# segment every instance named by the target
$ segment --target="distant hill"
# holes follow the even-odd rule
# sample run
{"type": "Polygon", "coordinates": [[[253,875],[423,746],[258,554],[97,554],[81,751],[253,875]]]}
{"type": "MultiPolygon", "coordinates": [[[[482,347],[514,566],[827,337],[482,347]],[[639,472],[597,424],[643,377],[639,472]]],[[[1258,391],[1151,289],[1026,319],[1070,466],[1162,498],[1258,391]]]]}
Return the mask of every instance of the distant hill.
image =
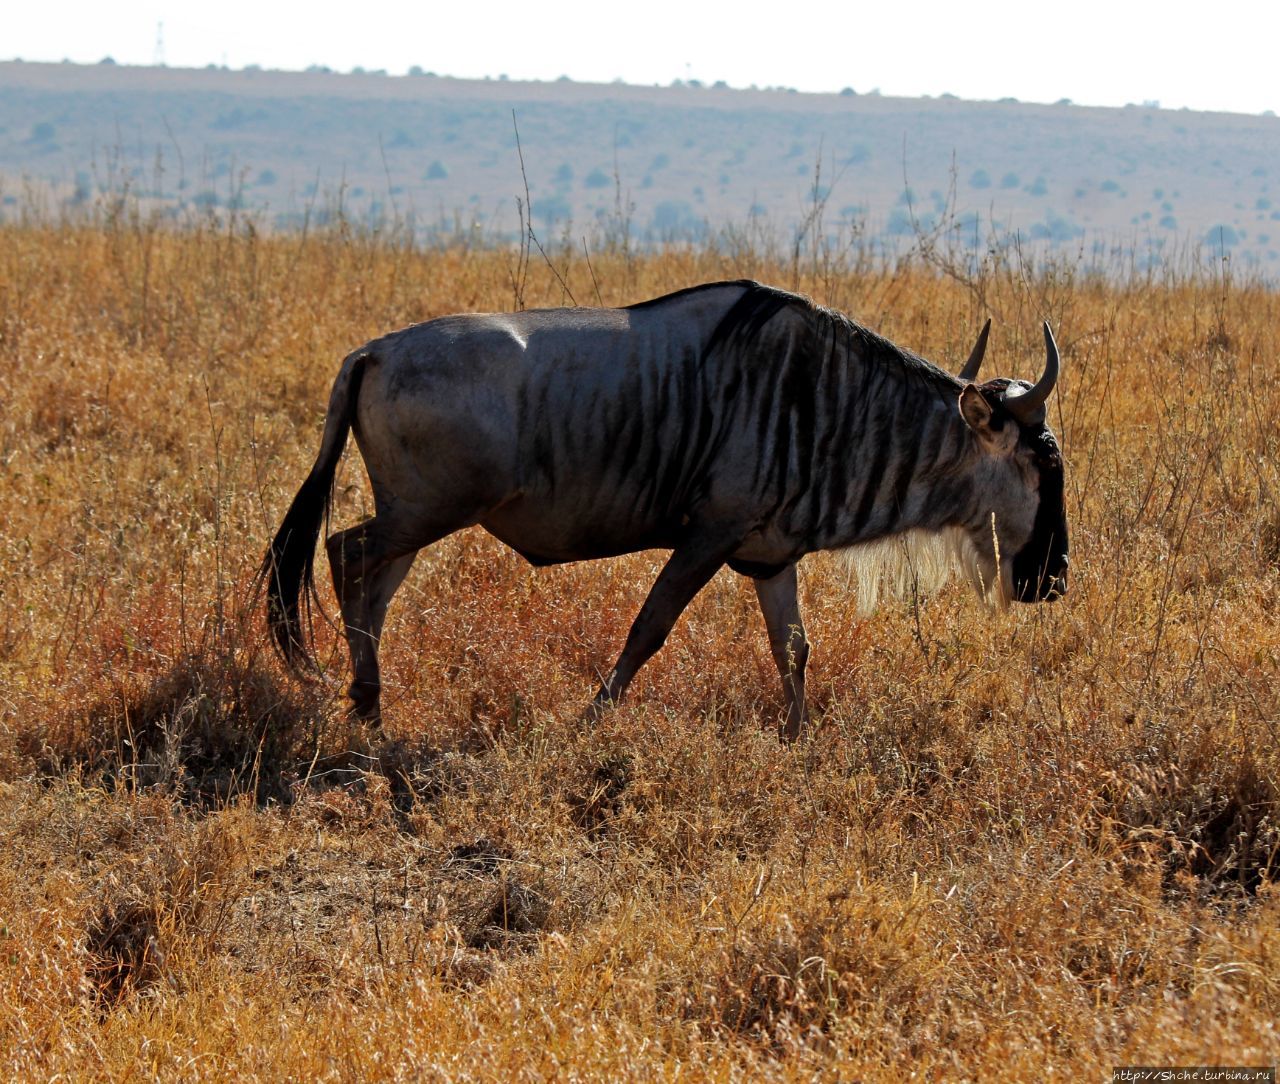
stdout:
{"type": "Polygon", "coordinates": [[[1273,274],[1280,269],[1280,186],[1280,121],[1276,117],[1166,111],[1152,105],[1107,109],[853,94],[825,95],[684,85],[671,87],[461,80],[431,76],[172,69],[6,62],[0,70],[0,212],[21,204],[23,183],[52,191],[56,200],[80,204],[126,182],[138,195],[175,208],[237,202],[284,227],[326,210],[341,190],[348,214],[408,217],[424,232],[480,229],[487,236],[515,235],[524,191],[512,119],[515,110],[535,226],[543,237],[618,226],[624,218],[637,241],[696,236],[728,225],[757,228],[785,243],[820,198],[827,231],[857,230],[891,246],[944,216],[981,242],[993,224],[1035,243],[1076,249],[1114,246],[1142,253],[1223,246],[1235,259],[1273,274]]]}

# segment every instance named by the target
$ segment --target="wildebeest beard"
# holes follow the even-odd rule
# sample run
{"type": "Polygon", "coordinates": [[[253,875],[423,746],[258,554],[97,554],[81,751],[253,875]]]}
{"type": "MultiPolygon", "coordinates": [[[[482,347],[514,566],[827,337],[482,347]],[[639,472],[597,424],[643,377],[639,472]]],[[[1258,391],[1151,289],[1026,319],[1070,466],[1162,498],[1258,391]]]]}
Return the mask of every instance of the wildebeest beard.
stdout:
{"type": "Polygon", "coordinates": [[[1067,586],[1068,552],[1068,531],[1064,508],[1064,472],[1060,452],[1052,433],[1046,428],[1033,436],[1024,433],[1024,440],[1034,448],[1039,476],[1039,502],[1030,539],[1014,557],[1013,566],[1014,599],[1021,602],[1055,601],[1065,594],[1067,586]]]}

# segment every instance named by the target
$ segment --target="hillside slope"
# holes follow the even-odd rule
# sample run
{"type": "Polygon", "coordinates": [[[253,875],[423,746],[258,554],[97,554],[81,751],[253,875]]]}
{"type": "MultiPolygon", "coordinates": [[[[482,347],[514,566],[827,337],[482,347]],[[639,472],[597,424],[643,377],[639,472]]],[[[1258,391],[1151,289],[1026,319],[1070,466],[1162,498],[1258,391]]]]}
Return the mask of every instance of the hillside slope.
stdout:
{"type": "Polygon", "coordinates": [[[21,202],[24,181],[79,203],[124,182],[173,206],[242,203],[284,227],[331,204],[340,190],[350,214],[412,216],[420,229],[464,227],[514,235],[524,188],[513,123],[516,113],[535,226],[546,236],[627,222],[637,239],[688,237],[747,222],[786,241],[814,207],[815,176],[827,231],[855,226],[870,238],[892,245],[942,218],[982,244],[993,227],[1070,249],[1112,247],[1145,252],[1222,245],[1242,263],[1275,272],[1280,255],[1280,119],[1133,107],[1114,109],[1020,103],[801,94],[793,91],[459,80],[433,77],[0,63],[0,183],[9,213],[21,202]]]}

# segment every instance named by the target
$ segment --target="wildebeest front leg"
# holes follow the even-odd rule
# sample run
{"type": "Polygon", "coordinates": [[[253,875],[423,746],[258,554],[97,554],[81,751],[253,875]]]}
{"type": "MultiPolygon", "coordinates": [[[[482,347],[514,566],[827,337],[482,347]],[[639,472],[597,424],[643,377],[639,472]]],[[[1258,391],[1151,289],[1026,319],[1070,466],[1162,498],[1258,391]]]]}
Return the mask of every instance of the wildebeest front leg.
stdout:
{"type": "Polygon", "coordinates": [[[660,649],[677,619],[697,593],[714,575],[737,544],[719,538],[713,542],[709,540],[691,541],[676,549],[662,570],[631,627],[623,650],[609,675],[600,688],[588,710],[588,718],[596,718],[609,705],[621,701],[631,680],[644,663],[660,649]]]}
{"type": "Polygon", "coordinates": [[[781,677],[786,707],[786,716],[783,733],[787,740],[795,740],[809,723],[805,703],[805,671],[809,650],[799,608],[796,565],[792,564],[771,578],[754,580],[756,592],[765,621],[773,657],[781,677]]]}
{"type": "Polygon", "coordinates": [[[394,545],[380,528],[377,518],[333,535],[327,543],[335,590],[340,604],[345,633],[352,661],[353,679],[348,691],[352,704],[352,714],[375,725],[380,724],[380,678],[377,650],[389,602],[411,568],[418,548],[394,545]]]}

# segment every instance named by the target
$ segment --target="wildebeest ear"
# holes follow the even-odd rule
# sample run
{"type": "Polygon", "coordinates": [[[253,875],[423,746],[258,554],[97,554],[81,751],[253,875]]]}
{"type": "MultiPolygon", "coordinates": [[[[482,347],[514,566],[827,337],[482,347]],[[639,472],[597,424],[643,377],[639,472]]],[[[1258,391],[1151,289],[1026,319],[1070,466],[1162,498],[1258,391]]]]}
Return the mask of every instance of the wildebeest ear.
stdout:
{"type": "Polygon", "coordinates": [[[980,437],[990,437],[992,432],[990,424],[993,413],[992,407],[973,383],[967,383],[959,397],[959,410],[966,424],[980,437]]]}

